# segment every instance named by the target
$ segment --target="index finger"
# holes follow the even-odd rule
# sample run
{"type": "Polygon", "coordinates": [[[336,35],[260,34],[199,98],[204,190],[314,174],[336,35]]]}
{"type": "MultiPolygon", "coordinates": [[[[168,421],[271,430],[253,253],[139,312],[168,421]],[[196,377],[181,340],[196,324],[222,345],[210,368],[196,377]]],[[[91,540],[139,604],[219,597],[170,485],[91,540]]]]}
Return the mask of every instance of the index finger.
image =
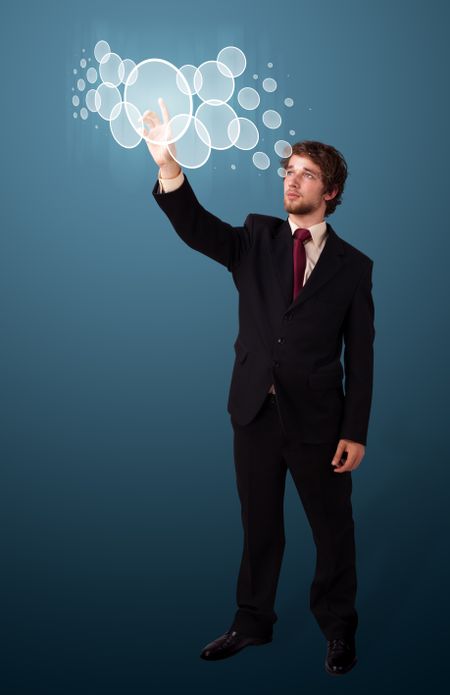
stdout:
{"type": "Polygon", "coordinates": [[[163,118],[164,125],[165,123],[166,125],[169,121],[169,114],[166,106],[164,101],[161,96],[158,100],[163,118]]]}

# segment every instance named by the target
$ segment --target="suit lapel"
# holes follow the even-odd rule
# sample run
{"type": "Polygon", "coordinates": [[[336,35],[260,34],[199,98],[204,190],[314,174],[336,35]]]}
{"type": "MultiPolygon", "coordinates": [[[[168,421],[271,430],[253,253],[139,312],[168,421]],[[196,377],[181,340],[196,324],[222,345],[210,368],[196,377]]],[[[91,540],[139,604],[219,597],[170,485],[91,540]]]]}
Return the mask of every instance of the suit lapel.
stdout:
{"type": "Polygon", "coordinates": [[[331,225],[327,223],[327,241],[311,274],[295,301],[292,301],[293,285],[293,241],[291,229],[287,219],[274,232],[271,242],[271,254],[274,270],[283,299],[284,305],[289,309],[294,308],[309,298],[339,271],[343,263],[344,247],[340,238],[334,231],[331,225]]]}

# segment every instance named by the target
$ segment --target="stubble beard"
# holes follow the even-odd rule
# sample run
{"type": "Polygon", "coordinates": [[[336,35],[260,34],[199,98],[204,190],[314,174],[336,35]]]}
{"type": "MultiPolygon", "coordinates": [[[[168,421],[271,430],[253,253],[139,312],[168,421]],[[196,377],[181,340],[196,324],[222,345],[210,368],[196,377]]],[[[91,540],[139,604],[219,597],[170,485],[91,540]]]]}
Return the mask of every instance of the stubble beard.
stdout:
{"type": "Polygon", "coordinates": [[[291,214],[302,215],[306,215],[311,213],[317,210],[320,205],[320,202],[306,202],[302,201],[298,202],[291,201],[285,197],[284,205],[287,212],[291,214]]]}

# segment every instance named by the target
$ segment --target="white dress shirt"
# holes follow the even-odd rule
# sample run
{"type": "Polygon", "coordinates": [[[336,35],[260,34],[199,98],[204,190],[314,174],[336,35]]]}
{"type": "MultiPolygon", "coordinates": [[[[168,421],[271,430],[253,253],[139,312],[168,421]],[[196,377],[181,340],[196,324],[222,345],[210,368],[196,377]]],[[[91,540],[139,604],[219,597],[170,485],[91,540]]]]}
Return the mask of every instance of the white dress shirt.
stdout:
{"type": "MultiPolygon", "coordinates": [[[[306,255],[306,265],[303,284],[305,284],[316,264],[325,245],[327,237],[326,222],[324,221],[308,227],[312,238],[304,243],[306,255]]],[[[182,170],[176,177],[169,179],[162,179],[159,173],[159,192],[171,192],[181,186],[184,180],[184,178],[182,170]]],[[[298,226],[292,220],[291,216],[288,216],[288,221],[293,235],[298,226]]],[[[275,393],[274,384],[269,388],[269,393],[275,393]]]]}

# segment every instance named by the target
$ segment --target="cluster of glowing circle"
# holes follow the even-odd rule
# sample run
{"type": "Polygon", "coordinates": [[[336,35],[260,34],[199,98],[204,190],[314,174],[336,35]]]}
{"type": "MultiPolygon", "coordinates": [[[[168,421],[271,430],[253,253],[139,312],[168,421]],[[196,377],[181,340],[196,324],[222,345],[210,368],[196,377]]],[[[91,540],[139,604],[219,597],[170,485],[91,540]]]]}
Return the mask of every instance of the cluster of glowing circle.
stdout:
{"type": "Polygon", "coordinates": [[[280,127],[282,120],[280,114],[274,110],[270,109],[263,112],[262,119],[265,126],[271,129],[275,129],[280,127]]]}
{"type": "Polygon", "coordinates": [[[221,65],[225,65],[231,73],[233,77],[238,77],[245,71],[246,65],[246,58],[244,53],[239,48],[232,46],[224,47],[218,54],[217,59],[220,71],[221,69],[221,65]]]}
{"type": "Polygon", "coordinates": [[[247,110],[254,110],[259,106],[260,102],[260,97],[258,93],[254,88],[250,87],[243,87],[238,93],[237,99],[241,107],[247,110]]]}
{"type": "Polygon", "coordinates": [[[257,128],[253,122],[244,117],[239,117],[231,121],[228,128],[228,134],[230,141],[234,142],[234,146],[242,150],[250,150],[254,148],[259,141],[259,133],[257,128]]]}
{"type": "Polygon", "coordinates": [[[234,78],[228,67],[225,64],[210,60],[203,63],[196,69],[194,76],[194,87],[197,94],[202,101],[215,103],[226,102],[230,99],[234,91],[234,78]]]}
{"type": "MultiPolygon", "coordinates": [[[[133,104],[142,118],[147,111],[155,112],[161,121],[159,98],[163,99],[170,118],[182,114],[192,116],[192,98],[186,80],[177,68],[167,61],[157,58],[144,60],[133,68],[129,75],[124,88],[124,96],[125,108],[128,114],[128,104],[133,104]],[[183,85],[185,92],[181,91],[177,85],[180,81],[183,85]]],[[[167,137],[166,144],[173,142],[173,138],[167,137]]],[[[186,121],[186,130],[190,122],[186,121]]],[[[160,144],[159,138],[155,143],[160,144]]]]}
{"type": "MultiPolygon", "coordinates": [[[[226,103],[219,103],[203,102],[196,111],[195,115],[202,123],[206,128],[209,134],[210,141],[210,145],[213,149],[222,150],[227,149],[233,146],[239,137],[239,120],[236,113],[230,105],[226,103]],[[233,131],[233,137],[230,137],[229,126],[236,119],[237,124],[233,131]]],[[[199,130],[199,137],[202,138],[202,134],[199,130]]]]}
{"type": "Polygon", "coordinates": [[[264,152],[258,151],[253,154],[252,160],[256,168],[263,170],[269,168],[270,164],[270,160],[268,156],[264,152]]]}
{"type": "Polygon", "coordinates": [[[172,133],[173,141],[166,146],[173,158],[182,166],[189,168],[200,168],[208,159],[211,152],[211,141],[209,133],[204,124],[196,116],[184,114],[180,114],[170,119],[169,124],[172,133]]]}

